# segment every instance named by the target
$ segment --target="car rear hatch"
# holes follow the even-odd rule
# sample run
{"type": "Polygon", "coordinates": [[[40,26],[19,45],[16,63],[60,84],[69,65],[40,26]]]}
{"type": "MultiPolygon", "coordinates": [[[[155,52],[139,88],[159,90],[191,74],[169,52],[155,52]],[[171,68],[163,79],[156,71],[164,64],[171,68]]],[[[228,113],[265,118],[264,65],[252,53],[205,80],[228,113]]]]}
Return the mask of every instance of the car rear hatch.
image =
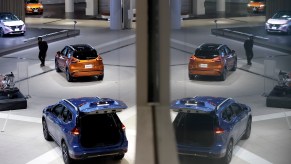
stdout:
{"type": "Polygon", "coordinates": [[[175,102],[171,104],[171,108],[175,110],[173,111],[179,112],[173,123],[174,126],[177,143],[179,146],[188,147],[208,147],[212,146],[215,140],[215,132],[214,134],[215,125],[217,125],[217,121],[215,113],[213,109],[216,107],[212,106],[209,106],[209,104],[205,104],[201,102],[197,102],[192,98],[185,98],[175,102]]]}
{"type": "Polygon", "coordinates": [[[103,60],[101,56],[97,54],[96,50],[90,50],[84,49],[86,50],[82,50],[76,51],[74,52],[73,57],[71,62],[77,66],[80,71],[86,71],[99,70],[103,70],[104,68],[103,64],[103,60]]]}
{"type": "Polygon", "coordinates": [[[123,141],[124,141],[125,137],[124,127],[120,120],[116,114],[116,113],[127,107],[123,102],[116,100],[105,98],[98,100],[94,102],[83,104],[80,108],[80,113],[78,118],[80,130],[80,142],[82,147],[86,148],[107,147],[118,146],[122,145],[123,141]]]}
{"type": "Polygon", "coordinates": [[[218,67],[219,67],[220,69],[222,60],[220,56],[219,56],[217,51],[201,49],[202,50],[198,49],[200,50],[196,50],[195,55],[192,56],[190,60],[190,64],[192,64],[193,64],[194,68],[205,70],[212,69],[218,67]],[[192,63],[191,62],[192,60],[192,63]]]}

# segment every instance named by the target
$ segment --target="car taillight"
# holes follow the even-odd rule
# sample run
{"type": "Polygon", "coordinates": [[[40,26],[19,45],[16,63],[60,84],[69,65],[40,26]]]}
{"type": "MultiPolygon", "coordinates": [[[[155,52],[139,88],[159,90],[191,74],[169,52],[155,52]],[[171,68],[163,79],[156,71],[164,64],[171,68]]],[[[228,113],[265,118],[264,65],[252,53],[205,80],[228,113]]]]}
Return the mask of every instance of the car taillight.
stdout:
{"type": "Polygon", "coordinates": [[[219,127],[218,127],[214,129],[215,134],[223,134],[224,133],[224,129],[223,129],[219,127]]]}
{"type": "Polygon", "coordinates": [[[192,59],[192,61],[196,60],[196,58],[193,54],[190,58],[191,61],[192,59]]]}
{"type": "Polygon", "coordinates": [[[71,134],[74,135],[79,135],[80,133],[79,129],[76,127],[72,129],[71,134]]]}
{"type": "Polygon", "coordinates": [[[79,62],[79,60],[75,58],[72,58],[71,63],[75,63],[79,62]]]}
{"type": "Polygon", "coordinates": [[[97,62],[99,59],[99,61],[103,60],[101,56],[99,54],[97,58],[96,57],[97,62]]]}
{"type": "Polygon", "coordinates": [[[212,59],[212,61],[217,62],[221,62],[221,57],[219,56],[220,57],[216,57],[212,59]]]}
{"type": "Polygon", "coordinates": [[[123,131],[125,132],[126,127],[122,124],[122,128],[121,126],[122,130],[123,131]]]}

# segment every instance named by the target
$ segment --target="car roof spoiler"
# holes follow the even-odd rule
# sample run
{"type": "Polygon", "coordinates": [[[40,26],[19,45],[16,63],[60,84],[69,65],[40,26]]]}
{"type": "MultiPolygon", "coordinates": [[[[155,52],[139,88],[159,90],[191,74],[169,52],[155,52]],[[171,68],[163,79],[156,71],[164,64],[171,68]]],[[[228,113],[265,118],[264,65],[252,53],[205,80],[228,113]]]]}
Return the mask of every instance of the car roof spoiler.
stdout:
{"type": "Polygon", "coordinates": [[[171,103],[171,109],[176,112],[193,113],[208,113],[214,110],[215,110],[215,106],[212,105],[208,103],[206,103],[202,101],[196,101],[195,97],[190,97],[188,98],[184,98],[176,100],[171,103]]]}

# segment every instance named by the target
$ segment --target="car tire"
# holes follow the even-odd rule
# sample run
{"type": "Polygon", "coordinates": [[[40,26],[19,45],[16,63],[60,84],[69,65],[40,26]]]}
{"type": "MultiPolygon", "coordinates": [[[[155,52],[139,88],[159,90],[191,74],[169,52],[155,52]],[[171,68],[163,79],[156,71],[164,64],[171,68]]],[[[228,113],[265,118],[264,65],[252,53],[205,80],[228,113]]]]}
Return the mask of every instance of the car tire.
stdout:
{"type": "Polygon", "coordinates": [[[227,71],[225,67],[220,76],[220,80],[222,81],[225,81],[227,75],[227,71]]]}
{"type": "Polygon", "coordinates": [[[61,72],[61,71],[57,62],[56,60],[55,63],[55,68],[56,72],[61,72]]]}
{"type": "Polygon", "coordinates": [[[235,59],[235,62],[231,70],[232,71],[236,71],[237,67],[237,59],[235,59]]]}
{"type": "Polygon", "coordinates": [[[251,125],[252,121],[251,118],[249,118],[247,124],[247,126],[245,132],[242,137],[242,138],[240,139],[245,140],[249,138],[251,133],[251,125]]]}
{"type": "Polygon", "coordinates": [[[65,164],[73,164],[75,162],[69,155],[68,147],[67,146],[65,142],[63,141],[61,145],[62,155],[63,160],[65,164]]]}
{"type": "Polygon", "coordinates": [[[42,122],[43,129],[43,133],[44,137],[47,141],[52,141],[53,140],[49,133],[46,122],[44,119],[42,122]]]}
{"type": "Polygon", "coordinates": [[[0,28],[0,37],[4,37],[5,33],[4,35],[4,32],[2,28],[0,28]]]}
{"type": "Polygon", "coordinates": [[[72,82],[73,80],[73,79],[67,67],[66,72],[66,78],[68,82],[72,82]]]}
{"type": "Polygon", "coordinates": [[[224,157],[220,159],[220,164],[229,164],[231,162],[233,154],[233,146],[234,148],[233,142],[231,139],[229,143],[228,142],[226,153],[224,157]]]}
{"type": "Polygon", "coordinates": [[[104,77],[104,75],[98,75],[97,78],[98,81],[102,81],[104,77]]]}
{"type": "Polygon", "coordinates": [[[112,158],[115,160],[120,160],[124,158],[124,154],[119,154],[117,155],[116,155],[112,158]]]}

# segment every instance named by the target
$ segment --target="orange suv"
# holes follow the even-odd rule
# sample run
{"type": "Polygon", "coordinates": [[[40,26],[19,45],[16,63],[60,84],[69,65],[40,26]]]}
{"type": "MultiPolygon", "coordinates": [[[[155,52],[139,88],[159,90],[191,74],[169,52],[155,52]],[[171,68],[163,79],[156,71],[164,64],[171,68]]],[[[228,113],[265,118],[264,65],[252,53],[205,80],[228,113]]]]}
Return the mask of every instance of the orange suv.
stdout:
{"type": "Polygon", "coordinates": [[[232,50],[226,45],[221,44],[205,43],[207,44],[203,44],[196,49],[195,54],[193,54],[190,58],[190,60],[188,65],[189,75],[189,79],[191,80],[198,76],[198,75],[213,76],[218,76],[223,82],[226,78],[228,70],[229,71],[235,71],[237,67],[237,57],[234,50],[232,50]]]}
{"type": "Polygon", "coordinates": [[[38,1],[40,0],[25,0],[25,10],[26,14],[34,14],[34,13],[38,14],[42,14],[44,9],[43,10],[43,6],[41,2],[38,1]]]}
{"type": "Polygon", "coordinates": [[[102,58],[93,47],[87,44],[79,44],[75,45],[65,46],[62,51],[58,51],[55,57],[55,68],[57,72],[65,72],[67,81],[71,82],[74,78],[78,77],[93,76],[97,76],[98,81],[99,80],[103,80],[104,74],[104,67],[102,58]]]}
{"type": "Polygon", "coordinates": [[[265,4],[266,4],[265,0],[252,0],[248,3],[248,7],[247,8],[249,12],[253,12],[256,13],[261,12],[265,12],[265,4]]]}

